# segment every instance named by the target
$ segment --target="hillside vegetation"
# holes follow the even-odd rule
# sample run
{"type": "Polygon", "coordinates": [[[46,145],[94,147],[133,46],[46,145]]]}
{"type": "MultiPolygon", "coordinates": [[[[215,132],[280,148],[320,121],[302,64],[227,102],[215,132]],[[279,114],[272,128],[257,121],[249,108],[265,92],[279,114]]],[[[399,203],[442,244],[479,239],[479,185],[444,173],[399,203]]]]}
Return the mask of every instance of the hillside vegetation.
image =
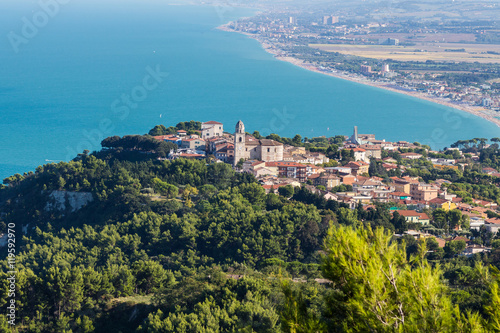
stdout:
{"type": "MultiPolygon", "coordinates": [[[[404,224],[397,213],[393,218],[382,204],[371,211],[351,210],[334,201],[329,201],[302,188],[267,194],[251,175],[234,171],[229,164],[190,160],[158,160],[168,147],[155,146],[145,137],[130,145],[131,139],[105,139],[106,149],[93,154],[83,153],[71,162],[45,165],[33,173],[9,177],[0,191],[0,214],[2,233],[15,224],[16,278],[15,289],[16,325],[11,328],[4,311],[0,318],[0,331],[39,332],[384,332],[478,332],[499,330],[500,297],[498,283],[499,251],[467,258],[455,257],[451,250],[440,261],[428,256],[437,244],[416,242],[412,237],[394,240],[390,231],[404,224]],[[54,191],[70,193],[90,193],[93,199],[77,210],[69,201],[62,205],[54,203],[54,191]]],[[[4,259],[0,276],[0,306],[6,310],[9,301],[8,262],[4,259]]],[[[4,258],[8,247],[3,247],[4,258]]]]}

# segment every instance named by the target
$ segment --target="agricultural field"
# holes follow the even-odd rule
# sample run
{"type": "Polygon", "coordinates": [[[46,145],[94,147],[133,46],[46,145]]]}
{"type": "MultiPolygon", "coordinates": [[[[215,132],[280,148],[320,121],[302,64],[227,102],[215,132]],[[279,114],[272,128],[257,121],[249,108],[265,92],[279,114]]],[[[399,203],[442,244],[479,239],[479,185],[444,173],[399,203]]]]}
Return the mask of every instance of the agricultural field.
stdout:
{"type": "Polygon", "coordinates": [[[372,33],[367,35],[353,34],[346,35],[345,37],[348,38],[364,39],[377,41],[381,39],[386,39],[390,38],[399,39],[401,43],[405,42],[416,43],[422,42],[445,43],[473,43],[477,40],[475,34],[469,33],[380,33],[376,34],[372,33]]]}
{"type": "Polygon", "coordinates": [[[424,62],[428,60],[443,62],[468,62],[491,63],[500,64],[500,45],[486,44],[471,44],[449,43],[424,43],[411,46],[373,45],[324,44],[309,44],[310,47],[329,52],[336,52],[342,54],[382,60],[390,59],[398,61],[419,61],[424,62]]]}

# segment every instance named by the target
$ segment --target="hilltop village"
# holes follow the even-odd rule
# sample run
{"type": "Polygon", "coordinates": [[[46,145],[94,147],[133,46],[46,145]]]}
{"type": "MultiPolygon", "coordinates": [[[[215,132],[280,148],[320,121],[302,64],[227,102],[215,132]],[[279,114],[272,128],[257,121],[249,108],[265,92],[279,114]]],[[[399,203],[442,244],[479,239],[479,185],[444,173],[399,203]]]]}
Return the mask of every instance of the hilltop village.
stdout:
{"type": "MultiPolygon", "coordinates": [[[[177,130],[173,134],[153,136],[156,140],[174,143],[179,147],[176,151],[171,150],[168,159],[184,158],[209,160],[233,165],[236,171],[253,174],[266,192],[293,194],[293,188],[305,187],[310,191],[321,195],[327,200],[332,200],[345,204],[352,209],[374,210],[377,204],[385,204],[392,213],[396,212],[408,222],[408,230],[399,230],[400,236],[410,235],[418,239],[429,237],[435,238],[442,249],[448,240],[463,241],[462,254],[467,255],[492,250],[481,240],[480,233],[495,234],[500,227],[500,219],[497,215],[498,204],[494,199],[486,200],[457,189],[452,183],[455,175],[467,169],[477,169],[482,175],[496,179],[500,174],[495,168],[481,167],[480,154],[465,153],[458,147],[448,148],[444,151],[432,151],[430,147],[404,141],[391,142],[377,139],[374,134],[359,134],[356,126],[352,135],[327,138],[302,139],[299,135],[290,140],[273,134],[264,138],[257,132],[247,133],[243,121],[238,121],[233,133],[225,132],[223,123],[215,121],[201,122],[201,130],[177,130]],[[311,144],[323,141],[329,144],[334,139],[336,149],[315,146],[311,144]],[[440,178],[426,177],[422,170],[426,172],[434,170],[440,178]],[[439,232],[446,229],[446,235],[439,232]]],[[[486,139],[473,139],[481,149],[487,149],[486,139]]],[[[465,140],[454,145],[467,145],[465,140]]]]}
{"type": "MultiPolygon", "coordinates": [[[[181,332],[187,326],[190,332],[290,332],[289,327],[303,327],[296,332],[344,332],[338,327],[355,327],[356,321],[364,323],[365,309],[398,309],[404,296],[405,318],[416,318],[414,327],[424,332],[458,332],[471,313],[478,321],[476,332],[497,332],[490,328],[500,313],[500,278],[496,273],[500,263],[500,173],[500,138],[460,140],[441,152],[417,142],[389,142],[370,134],[360,134],[355,126],[352,134],[309,138],[296,134],[292,139],[273,134],[264,136],[237,120],[227,128],[218,121],[190,121],[171,126],[157,125],[146,135],[112,136],[101,141],[101,151],[84,151],[68,162],[48,163],[31,172],[7,177],[0,188],[0,249],[9,250],[16,234],[22,242],[4,266],[19,267],[15,289],[20,298],[12,314],[23,320],[27,331],[59,332],[71,330],[75,332],[181,332]],[[443,316],[454,323],[440,328],[443,316]],[[314,311],[296,316],[298,308],[314,311]],[[349,310],[352,304],[363,311],[349,310]],[[45,309],[42,319],[37,309],[45,309]],[[421,329],[421,322],[432,324],[421,329]]],[[[387,332],[387,324],[370,313],[370,325],[352,331],[387,332]]],[[[0,327],[6,327],[6,316],[0,314],[0,327]]],[[[9,298],[5,292],[0,302],[7,304],[9,298]]]]}

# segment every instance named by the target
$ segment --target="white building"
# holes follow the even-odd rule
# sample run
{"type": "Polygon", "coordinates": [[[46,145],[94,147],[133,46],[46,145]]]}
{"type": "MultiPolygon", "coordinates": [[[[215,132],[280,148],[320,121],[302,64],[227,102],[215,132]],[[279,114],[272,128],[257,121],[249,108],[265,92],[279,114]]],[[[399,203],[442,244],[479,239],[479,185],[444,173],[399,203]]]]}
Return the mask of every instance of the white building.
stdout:
{"type": "Polygon", "coordinates": [[[221,137],[223,136],[223,124],[219,122],[213,121],[210,121],[202,123],[201,127],[202,137],[203,139],[207,139],[218,136],[221,137]]]}

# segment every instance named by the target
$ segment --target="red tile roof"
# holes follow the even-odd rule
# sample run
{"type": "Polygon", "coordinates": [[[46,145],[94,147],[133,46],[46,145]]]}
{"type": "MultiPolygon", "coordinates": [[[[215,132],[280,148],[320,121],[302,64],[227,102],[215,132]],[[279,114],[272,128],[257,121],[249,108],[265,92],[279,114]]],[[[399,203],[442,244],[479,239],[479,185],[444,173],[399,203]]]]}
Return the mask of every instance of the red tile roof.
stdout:
{"type": "Polygon", "coordinates": [[[382,166],[383,168],[388,169],[398,169],[398,166],[394,164],[387,163],[383,163],[382,166]]]}
{"type": "Polygon", "coordinates": [[[200,154],[192,154],[186,153],[182,153],[178,156],[183,157],[204,157],[204,155],[200,154]]]}
{"type": "Polygon", "coordinates": [[[393,192],[389,194],[393,196],[407,197],[411,197],[411,195],[403,192],[393,192]]]}
{"type": "Polygon", "coordinates": [[[273,188],[276,189],[280,187],[288,185],[289,184],[276,184],[272,185],[263,185],[261,186],[265,189],[269,189],[273,188]]]}
{"type": "Polygon", "coordinates": [[[391,179],[392,179],[394,183],[405,184],[409,184],[411,183],[407,180],[401,178],[395,177],[391,177],[391,179]]]}
{"type": "Polygon", "coordinates": [[[445,246],[446,242],[447,241],[441,238],[434,237],[434,238],[437,242],[439,247],[442,248],[445,246]]]}
{"type": "Polygon", "coordinates": [[[435,198],[428,201],[428,202],[432,204],[436,204],[440,205],[445,203],[449,201],[450,200],[448,200],[441,198],[437,197],[435,198]]]}
{"type": "Polygon", "coordinates": [[[360,161],[354,162],[352,161],[350,162],[343,167],[356,167],[358,168],[362,166],[369,165],[369,164],[362,161],[360,161]]]}
{"type": "Polygon", "coordinates": [[[418,219],[427,219],[428,221],[429,217],[424,213],[419,213],[413,210],[398,210],[397,212],[402,216],[407,217],[411,217],[416,216],[420,218],[418,219]]]}
{"type": "Polygon", "coordinates": [[[489,224],[500,224],[500,218],[489,218],[491,219],[486,219],[485,222],[489,224]]]}
{"type": "Polygon", "coordinates": [[[153,137],[154,139],[162,141],[168,139],[178,139],[178,138],[172,135],[163,135],[161,136],[155,136],[153,137]]]}

